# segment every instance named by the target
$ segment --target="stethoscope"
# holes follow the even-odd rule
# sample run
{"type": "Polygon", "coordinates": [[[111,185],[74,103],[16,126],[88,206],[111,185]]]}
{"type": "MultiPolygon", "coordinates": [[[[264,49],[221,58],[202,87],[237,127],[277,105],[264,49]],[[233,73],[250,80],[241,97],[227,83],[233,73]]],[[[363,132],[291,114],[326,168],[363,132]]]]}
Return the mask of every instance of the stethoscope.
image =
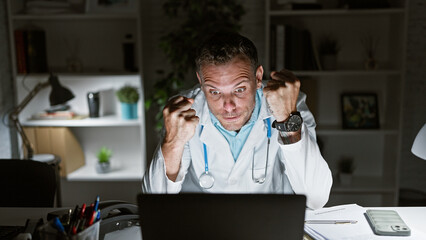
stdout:
{"type": "MultiPolygon", "coordinates": [[[[199,179],[199,183],[202,188],[205,189],[209,189],[213,187],[215,180],[213,176],[209,171],[208,163],[207,148],[205,143],[203,143],[204,157],[205,168],[204,172],[200,175],[199,179]]],[[[252,179],[255,183],[262,184],[264,183],[266,178],[269,155],[269,150],[271,134],[271,119],[267,117],[264,121],[264,122],[267,128],[267,139],[268,137],[267,146],[266,163],[264,175],[262,177],[256,178],[255,179],[254,172],[254,157],[252,160],[252,179]]],[[[203,130],[203,124],[201,127],[200,133],[200,135],[203,130]]]]}

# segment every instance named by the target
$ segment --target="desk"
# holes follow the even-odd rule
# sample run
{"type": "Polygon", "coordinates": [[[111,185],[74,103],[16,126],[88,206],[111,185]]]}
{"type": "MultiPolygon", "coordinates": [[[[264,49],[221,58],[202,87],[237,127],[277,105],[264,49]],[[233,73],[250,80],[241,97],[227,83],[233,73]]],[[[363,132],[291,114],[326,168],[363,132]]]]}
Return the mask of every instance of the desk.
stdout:
{"type": "MultiPolygon", "coordinates": [[[[0,225],[19,226],[25,225],[26,219],[29,218],[34,218],[36,219],[42,217],[46,220],[47,213],[54,211],[59,209],[57,208],[0,208],[0,225]]],[[[415,229],[422,232],[425,237],[426,235],[426,207],[370,207],[372,209],[389,209],[396,210],[404,221],[410,228],[415,229]]],[[[399,237],[400,240],[408,239],[405,237],[399,237]]],[[[140,235],[135,237],[134,239],[141,239],[140,235]]],[[[365,207],[365,209],[370,208],[369,207],[365,207]]],[[[384,236],[383,239],[387,239],[384,236]]],[[[62,209],[67,209],[65,208],[59,208],[62,209]]]]}

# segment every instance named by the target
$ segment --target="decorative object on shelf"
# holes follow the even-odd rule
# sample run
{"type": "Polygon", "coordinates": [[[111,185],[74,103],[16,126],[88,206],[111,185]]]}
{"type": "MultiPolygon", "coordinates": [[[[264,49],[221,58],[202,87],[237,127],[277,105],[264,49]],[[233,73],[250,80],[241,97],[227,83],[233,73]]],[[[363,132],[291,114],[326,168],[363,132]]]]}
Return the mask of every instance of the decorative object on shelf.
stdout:
{"type": "Polygon", "coordinates": [[[368,70],[373,70],[378,68],[378,64],[376,58],[377,49],[380,40],[379,37],[375,36],[371,34],[366,34],[366,35],[361,41],[362,44],[365,52],[366,58],[364,65],[365,69],[368,70]]]}
{"type": "Polygon", "coordinates": [[[426,160],[426,125],[425,123],[418,133],[413,143],[412,147],[411,152],[418,157],[424,160],[426,160]]]}
{"type": "Polygon", "coordinates": [[[99,173],[107,173],[111,171],[111,166],[110,159],[112,155],[112,150],[104,146],[98,151],[97,155],[98,161],[96,165],[96,171],[99,173]]]}
{"type": "Polygon", "coordinates": [[[122,118],[125,119],[138,119],[137,103],[139,99],[139,93],[137,88],[129,85],[126,85],[119,89],[116,93],[116,95],[121,103],[122,114],[122,118]]]}
{"type": "Polygon", "coordinates": [[[67,71],[72,72],[82,72],[83,70],[83,65],[78,55],[79,55],[79,40],[77,39],[69,40],[71,39],[64,39],[65,44],[69,54],[66,59],[66,61],[67,71]],[[72,43],[69,42],[72,41],[72,43]]]}
{"type": "Polygon", "coordinates": [[[167,59],[171,66],[172,70],[166,73],[164,70],[158,70],[160,78],[154,85],[152,93],[148,95],[145,101],[145,107],[148,111],[153,103],[157,109],[155,118],[157,131],[161,130],[162,126],[162,111],[168,98],[179,92],[185,84],[185,79],[190,79],[190,82],[187,80],[186,85],[193,85],[197,79],[188,78],[188,76],[195,76],[195,74],[188,75],[189,70],[194,70],[195,49],[213,32],[221,30],[236,31],[241,29],[240,21],[245,12],[244,8],[240,1],[234,0],[223,1],[221,0],[199,1],[186,1],[166,0],[163,5],[163,9],[166,16],[171,19],[174,23],[178,22],[182,24],[173,28],[160,38],[160,47],[166,55],[167,59]]]}
{"type": "Polygon", "coordinates": [[[337,164],[339,180],[342,185],[350,185],[352,181],[352,176],[355,169],[355,166],[353,158],[349,157],[342,157],[338,162],[337,164]]]}
{"type": "Polygon", "coordinates": [[[132,34],[126,34],[125,38],[122,45],[123,45],[124,69],[127,71],[132,72],[137,72],[138,70],[136,66],[135,65],[135,44],[134,39],[132,34]]]}
{"type": "Polygon", "coordinates": [[[322,69],[327,70],[336,70],[337,68],[337,56],[340,51],[341,48],[337,38],[330,34],[324,36],[322,36],[319,41],[318,50],[320,58],[322,69]]]}
{"type": "Polygon", "coordinates": [[[88,11],[94,13],[134,13],[138,10],[137,5],[137,1],[139,0],[86,0],[89,1],[88,7],[88,11]]]}
{"type": "Polygon", "coordinates": [[[373,93],[344,93],[341,95],[342,123],[344,129],[375,129],[379,128],[379,115],[377,98],[377,94],[373,93]]]}
{"type": "Polygon", "coordinates": [[[9,116],[9,120],[13,123],[17,131],[20,135],[23,143],[27,151],[27,158],[32,160],[34,151],[28,138],[24,132],[19,120],[19,114],[25,107],[38,93],[41,90],[48,86],[51,86],[51,90],[49,98],[50,104],[52,106],[63,104],[74,98],[74,94],[68,89],[64,87],[60,84],[57,76],[51,74],[47,82],[38,83],[30,93],[23,99],[21,103],[12,110],[9,116]]]}
{"type": "Polygon", "coordinates": [[[98,118],[99,116],[100,101],[99,92],[91,92],[87,93],[87,98],[89,110],[89,117],[92,118],[98,118]]]}

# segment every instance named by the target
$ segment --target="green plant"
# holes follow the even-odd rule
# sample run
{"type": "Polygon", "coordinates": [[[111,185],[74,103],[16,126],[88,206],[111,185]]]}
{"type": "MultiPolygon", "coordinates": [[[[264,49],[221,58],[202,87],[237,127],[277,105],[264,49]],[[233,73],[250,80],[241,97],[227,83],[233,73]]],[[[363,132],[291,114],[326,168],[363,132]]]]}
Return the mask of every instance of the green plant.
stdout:
{"type": "Polygon", "coordinates": [[[104,146],[98,151],[97,156],[99,163],[105,163],[109,162],[110,158],[112,154],[112,151],[108,148],[104,146]]]}
{"type": "Polygon", "coordinates": [[[167,72],[163,70],[156,71],[160,75],[160,79],[154,84],[152,93],[147,95],[145,102],[145,107],[148,111],[153,104],[158,107],[158,111],[155,117],[157,130],[162,129],[162,110],[167,102],[168,98],[178,93],[185,84],[185,75],[195,67],[194,61],[197,47],[210,35],[216,31],[224,30],[229,31],[238,31],[241,27],[239,22],[245,11],[239,1],[235,0],[167,0],[163,5],[163,10],[166,16],[175,23],[182,22],[179,26],[161,37],[160,42],[160,47],[165,54],[171,66],[171,70],[167,72]]]}
{"type": "Polygon", "coordinates": [[[354,160],[352,158],[346,157],[342,157],[338,162],[338,171],[339,173],[343,173],[352,174],[354,172],[355,168],[354,160]]]}
{"type": "Polygon", "coordinates": [[[340,50],[340,46],[338,41],[334,36],[330,35],[327,35],[320,38],[318,49],[319,54],[324,55],[337,55],[340,50]]]}
{"type": "Polygon", "coordinates": [[[139,96],[138,89],[135,87],[128,85],[121,87],[116,93],[116,95],[121,103],[135,103],[139,100],[139,96]]]}

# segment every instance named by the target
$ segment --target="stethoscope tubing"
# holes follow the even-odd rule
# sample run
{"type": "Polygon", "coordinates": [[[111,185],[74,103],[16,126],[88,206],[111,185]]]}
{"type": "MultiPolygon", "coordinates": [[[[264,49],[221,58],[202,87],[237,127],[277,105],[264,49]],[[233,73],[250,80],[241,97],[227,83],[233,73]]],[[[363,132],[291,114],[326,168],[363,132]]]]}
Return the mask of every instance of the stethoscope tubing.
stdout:
{"type": "MultiPolygon", "coordinates": [[[[213,185],[214,181],[214,177],[209,173],[208,160],[207,151],[207,147],[205,143],[203,143],[204,156],[205,170],[200,176],[199,179],[199,183],[202,188],[207,189],[211,188],[213,185]],[[211,180],[212,184],[208,186],[204,186],[203,181],[201,181],[203,177],[207,176],[212,179],[211,180]]],[[[270,117],[265,119],[264,120],[264,121],[267,127],[267,133],[268,143],[266,161],[265,174],[265,178],[262,179],[264,180],[261,180],[254,178],[254,173],[252,168],[252,178],[254,182],[260,184],[264,183],[266,176],[267,172],[267,168],[269,156],[269,150],[270,140],[272,133],[271,125],[271,121],[270,117]]],[[[202,130],[203,132],[204,125],[201,126],[200,134],[201,136],[202,130]]],[[[252,165],[254,165],[254,161],[253,159],[252,165]]]]}

